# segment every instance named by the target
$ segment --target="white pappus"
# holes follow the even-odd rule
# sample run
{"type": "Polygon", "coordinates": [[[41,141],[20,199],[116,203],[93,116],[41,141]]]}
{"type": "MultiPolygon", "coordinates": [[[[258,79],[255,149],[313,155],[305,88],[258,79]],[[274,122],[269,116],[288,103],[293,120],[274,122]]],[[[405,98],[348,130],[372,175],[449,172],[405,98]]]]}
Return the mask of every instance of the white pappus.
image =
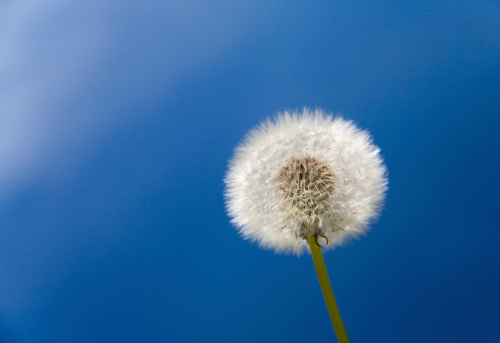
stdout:
{"type": "Polygon", "coordinates": [[[225,178],[225,191],[226,207],[232,222],[244,238],[258,242],[261,247],[279,252],[300,254],[309,248],[305,237],[313,234],[325,249],[331,249],[351,237],[355,237],[366,232],[371,222],[379,215],[387,189],[387,172],[377,146],[373,144],[368,132],[359,129],[350,121],[328,115],[319,110],[311,111],[305,108],[302,113],[290,112],[279,113],[273,121],[268,120],[249,132],[242,143],[236,149],[225,178]]]}

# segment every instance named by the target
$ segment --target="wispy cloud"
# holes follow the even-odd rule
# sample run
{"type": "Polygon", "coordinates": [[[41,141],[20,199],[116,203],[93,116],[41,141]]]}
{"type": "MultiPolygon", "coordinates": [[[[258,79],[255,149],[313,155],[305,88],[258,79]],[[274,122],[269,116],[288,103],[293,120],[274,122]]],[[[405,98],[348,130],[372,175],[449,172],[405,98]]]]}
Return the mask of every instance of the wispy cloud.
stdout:
{"type": "Polygon", "coordinates": [[[164,89],[172,89],[180,78],[198,70],[226,52],[228,45],[251,32],[252,18],[259,12],[254,8],[223,4],[207,6],[195,1],[164,3],[135,6],[128,4],[116,6],[109,3],[72,5],[59,0],[45,1],[24,0],[0,5],[0,135],[0,201],[15,188],[24,185],[36,176],[53,173],[55,166],[45,162],[54,153],[75,159],[77,153],[85,150],[84,146],[126,117],[121,108],[151,92],[160,84],[164,89]]]}
{"type": "Polygon", "coordinates": [[[5,194],[10,189],[39,169],[39,162],[60,143],[59,135],[65,128],[57,127],[59,123],[64,124],[69,114],[61,111],[62,105],[82,87],[82,76],[101,61],[108,38],[108,34],[104,23],[88,9],[65,8],[60,1],[40,2],[27,0],[3,5],[0,15],[0,81],[0,186],[0,193],[5,194]]]}

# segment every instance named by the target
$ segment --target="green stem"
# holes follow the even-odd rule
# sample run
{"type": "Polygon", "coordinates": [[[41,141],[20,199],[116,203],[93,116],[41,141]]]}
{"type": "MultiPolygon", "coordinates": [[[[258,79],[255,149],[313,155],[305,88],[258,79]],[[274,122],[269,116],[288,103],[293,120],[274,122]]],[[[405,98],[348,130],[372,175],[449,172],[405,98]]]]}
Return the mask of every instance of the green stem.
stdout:
{"type": "Polygon", "coordinates": [[[332,323],[339,343],[349,343],[349,339],[342,320],[334,295],[330,282],[320,247],[316,243],[316,239],[313,235],[309,235],[308,241],[313,259],[318,278],[332,323]]]}

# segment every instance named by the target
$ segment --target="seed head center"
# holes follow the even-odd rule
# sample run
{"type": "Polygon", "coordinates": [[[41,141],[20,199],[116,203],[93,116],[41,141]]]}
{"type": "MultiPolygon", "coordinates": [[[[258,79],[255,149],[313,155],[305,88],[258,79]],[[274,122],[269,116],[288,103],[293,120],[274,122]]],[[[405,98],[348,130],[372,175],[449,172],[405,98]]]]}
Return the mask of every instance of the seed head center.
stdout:
{"type": "Polygon", "coordinates": [[[321,161],[313,157],[305,157],[292,160],[282,168],[278,177],[278,187],[284,199],[288,200],[293,213],[310,224],[320,222],[323,216],[332,211],[330,201],[334,188],[334,177],[328,165],[321,161]]]}

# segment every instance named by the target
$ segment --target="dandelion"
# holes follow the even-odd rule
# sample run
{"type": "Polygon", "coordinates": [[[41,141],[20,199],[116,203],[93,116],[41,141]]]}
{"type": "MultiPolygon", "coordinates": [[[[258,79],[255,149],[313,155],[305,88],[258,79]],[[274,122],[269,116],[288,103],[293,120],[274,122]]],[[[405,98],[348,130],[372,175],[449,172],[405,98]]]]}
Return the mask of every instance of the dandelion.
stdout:
{"type": "Polygon", "coordinates": [[[305,108],[301,114],[285,112],[277,116],[274,121],[268,120],[248,133],[244,141],[236,150],[225,179],[226,185],[225,195],[227,210],[233,223],[244,238],[256,242],[262,247],[280,253],[293,253],[300,256],[304,251],[311,251],[332,322],[340,342],[349,342],[340,318],[319,246],[326,250],[334,248],[349,239],[364,234],[381,210],[387,187],[386,169],[379,152],[379,148],[373,145],[369,134],[357,128],[354,124],[339,117],[333,118],[319,110],[312,112],[305,108]]]}

